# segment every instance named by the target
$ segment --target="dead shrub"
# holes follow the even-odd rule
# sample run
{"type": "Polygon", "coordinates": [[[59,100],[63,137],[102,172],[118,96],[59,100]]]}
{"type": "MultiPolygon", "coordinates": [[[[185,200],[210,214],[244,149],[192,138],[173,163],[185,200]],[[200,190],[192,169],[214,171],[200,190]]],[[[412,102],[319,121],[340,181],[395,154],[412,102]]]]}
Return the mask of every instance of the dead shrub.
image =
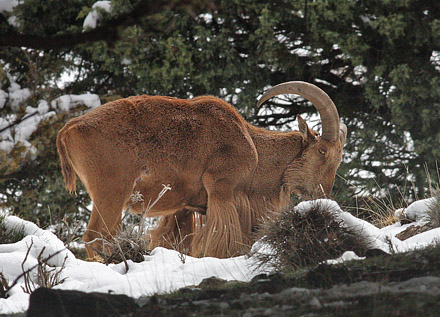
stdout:
{"type": "Polygon", "coordinates": [[[58,253],[58,252],[46,258],[43,258],[43,254],[45,250],[44,246],[37,257],[37,265],[27,270],[26,270],[24,266],[26,262],[33,245],[33,241],[31,241],[22,264],[21,264],[23,273],[24,283],[23,289],[26,293],[30,294],[39,287],[50,288],[63,283],[65,280],[65,278],[61,278],[61,274],[65,267],[67,256],[65,257],[61,267],[60,268],[52,267],[48,264],[49,260],[58,253]],[[36,268],[36,272],[32,271],[36,268]]]}
{"type": "Polygon", "coordinates": [[[403,207],[407,207],[407,203],[404,201],[403,197],[398,201],[393,201],[390,194],[390,197],[380,198],[372,196],[368,196],[361,198],[360,202],[360,206],[358,207],[358,211],[361,211],[362,218],[368,221],[374,225],[381,228],[391,225],[399,221],[395,214],[395,210],[403,207]]]}
{"type": "Polygon", "coordinates": [[[300,268],[318,264],[326,260],[340,257],[346,251],[353,251],[359,255],[364,255],[369,247],[369,242],[365,240],[361,233],[345,227],[332,211],[317,202],[310,211],[304,214],[297,211],[293,208],[284,212],[280,213],[278,217],[265,223],[261,232],[262,238],[262,242],[268,245],[272,252],[265,254],[255,254],[262,265],[268,264],[273,265],[277,271],[290,271],[300,268]]]}

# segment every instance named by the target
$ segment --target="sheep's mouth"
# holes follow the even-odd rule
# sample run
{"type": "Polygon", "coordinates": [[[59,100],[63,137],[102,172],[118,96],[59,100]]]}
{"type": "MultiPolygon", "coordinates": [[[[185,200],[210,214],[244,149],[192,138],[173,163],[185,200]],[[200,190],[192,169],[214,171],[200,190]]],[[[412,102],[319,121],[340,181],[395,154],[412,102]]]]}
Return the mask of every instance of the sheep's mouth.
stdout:
{"type": "Polygon", "coordinates": [[[328,199],[332,199],[332,196],[325,193],[321,186],[318,186],[318,188],[312,191],[309,190],[302,186],[295,186],[294,190],[293,188],[293,193],[297,196],[303,201],[308,200],[313,200],[326,198],[328,199]]]}

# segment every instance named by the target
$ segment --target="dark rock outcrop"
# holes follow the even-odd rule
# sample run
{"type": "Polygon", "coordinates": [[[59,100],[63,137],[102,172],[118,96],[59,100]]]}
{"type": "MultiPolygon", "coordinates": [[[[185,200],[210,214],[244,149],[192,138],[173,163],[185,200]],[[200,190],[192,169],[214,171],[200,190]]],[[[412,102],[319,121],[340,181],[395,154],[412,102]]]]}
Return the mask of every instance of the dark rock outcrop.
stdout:
{"type": "Polygon", "coordinates": [[[43,316],[47,317],[58,316],[91,316],[95,317],[112,316],[119,316],[135,312],[139,307],[132,298],[125,295],[117,295],[101,293],[87,293],[71,290],[60,290],[44,288],[39,288],[32,293],[30,299],[30,303],[27,315],[29,317],[38,317],[43,316]]]}

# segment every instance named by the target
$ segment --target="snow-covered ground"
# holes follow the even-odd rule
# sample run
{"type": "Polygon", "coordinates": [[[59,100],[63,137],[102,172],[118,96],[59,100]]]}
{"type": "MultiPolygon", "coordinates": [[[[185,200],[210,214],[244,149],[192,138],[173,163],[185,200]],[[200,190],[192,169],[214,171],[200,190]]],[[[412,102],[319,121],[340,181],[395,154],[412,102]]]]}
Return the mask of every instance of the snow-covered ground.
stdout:
{"type": "MultiPolygon", "coordinates": [[[[52,232],[38,228],[35,224],[18,218],[14,216],[6,216],[5,221],[8,228],[23,227],[26,235],[24,239],[16,243],[0,245],[0,270],[11,286],[13,281],[19,277],[17,284],[8,293],[8,298],[0,300],[0,313],[5,314],[27,311],[29,296],[24,290],[25,286],[24,278],[20,276],[23,270],[34,267],[38,262],[38,257],[44,248],[42,259],[57,254],[48,260],[49,265],[56,270],[61,270],[60,279],[65,281],[54,287],[58,289],[66,289],[79,290],[87,292],[111,292],[117,294],[125,294],[135,298],[156,293],[165,293],[186,286],[199,284],[203,279],[214,276],[226,280],[248,281],[257,274],[268,270],[267,266],[259,268],[254,258],[243,256],[228,259],[206,258],[194,258],[187,255],[183,264],[178,252],[161,248],[154,249],[150,255],[146,256],[142,263],[134,263],[130,261],[128,272],[123,263],[106,265],[100,263],[83,261],[76,258],[52,232]],[[31,249],[25,262],[24,260],[29,248],[31,249]]],[[[400,241],[394,236],[411,225],[423,224],[427,209],[431,200],[427,199],[416,202],[403,211],[414,222],[406,225],[396,224],[380,229],[341,210],[336,202],[328,200],[301,203],[296,208],[301,212],[307,212],[316,203],[329,204],[336,216],[343,220],[344,226],[351,226],[359,229],[366,238],[374,242],[374,246],[389,252],[389,240],[393,244],[395,251],[400,252],[425,247],[440,240],[440,227],[417,235],[404,241],[400,241]]],[[[353,252],[347,251],[337,262],[358,258],[353,252]]],[[[254,246],[254,251],[263,246],[257,242],[254,246]]],[[[33,269],[31,277],[35,278],[36,273],[33,269]]]]}
{"type": "MultiPolygon", "coordinates": [[[[23,267],[26,270],[36,265],[39,254],[45,248],[41,259],[57,254],[48,260],[48,264],[57,270],[62,270],[59,280],[66,279],[63,283],[54,287],[60,289],[70,289],[91,292],[111,292],[115,294],[125,294],[135,298],[145,295],[169,292],[185,286],[199,284],[203,279],[214,276],[227,280],[249,281],[256,274],[260,273],[261,269],[257,271],[254,260],[243,256],[228,259],[206,258],[194,258],[186,255],[183,263],[178,252],[161,248],[154,249],[150,255],[146,256],[143,263],[135,263],[128,260],[129,268],[127,272],[124,263],[105,265],[100,263],[83,261],[76,258],[52,232],[38,228],[35,224],[18,218],[14,216],[7,216],[5,222],[8,228],[23,227],[26,235],[24,239],[16,243],[0,245],[0,271],[8,281],[10,285],[22,272],[22,264],[31,245],[31,250],[23,267]]],[[[0,314],[6,314],[26,311],[28,306],[29,296],[23,289],[26,285],[22,276],[18,283],[8,292],[9,298],[0,300],[0,314]]],[[[36,271],[34,270],[31,275],[35,277],[36,271]]]]}

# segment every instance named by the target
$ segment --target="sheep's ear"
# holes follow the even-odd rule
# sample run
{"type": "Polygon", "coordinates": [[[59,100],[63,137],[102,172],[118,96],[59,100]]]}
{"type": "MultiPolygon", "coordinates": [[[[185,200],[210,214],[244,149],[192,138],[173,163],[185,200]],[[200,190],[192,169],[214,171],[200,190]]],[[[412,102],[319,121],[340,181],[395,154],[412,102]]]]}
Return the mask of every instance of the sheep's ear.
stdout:
{"type": "Polygon", "coordinates": [[[309,128],[307,124],[303,118],[299,115],[298,116],[298,122],[299,130],[301,133],[303,137],[303,142],[311,141],[311,140],[315,139],[316,136],[315,135],[309,128]]]}

